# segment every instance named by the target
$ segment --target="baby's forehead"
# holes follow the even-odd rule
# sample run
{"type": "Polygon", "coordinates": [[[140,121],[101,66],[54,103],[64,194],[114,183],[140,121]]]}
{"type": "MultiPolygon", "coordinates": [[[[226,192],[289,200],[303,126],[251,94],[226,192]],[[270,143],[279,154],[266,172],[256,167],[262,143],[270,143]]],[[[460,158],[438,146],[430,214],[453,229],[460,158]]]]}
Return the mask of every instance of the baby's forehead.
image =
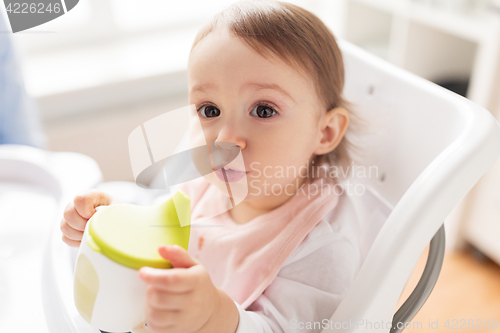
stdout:
{"type": "Polygon", "coordinates": [[[313,81],[313,76],[308,69],[301,66],[299,62],[284,56],[279,56],[271,50],[267,50],[264,46],[258,49],[255,48],[245,40],[232,34],[213,33],[211,38],[212,32],[207,37],[196,45],[191,52],[188,63],[188,75],[191,77],[197,76],[211,75],[210,79],[220,76],[225,76],[235,78],[256,78],[268,79],[281,77],[287,80],[300,80],[313,81]]]}
{"type": "MultiPolygon", "coordinates": [[[[194,45],[189,53],[188,67],[192,67],[194,61],[199,61],[200,57],[204,57],[215,54],[217,58],[222,58],[226,55],[233,54],[229,51],[237,50],[242,51],[237,55],[251,55],[271,63],[277,66],[282,66],[287,65],[298,71],[305,72],[309,72],[301,65],[299,60],[288,54],[279,54],[263,42],[256,39],[243,38],[225,28],[218,28],[212,31],[194,45]]],[[[246,57],[242,58],[246,60],[252,60],[252,57],[246,57]]]]}

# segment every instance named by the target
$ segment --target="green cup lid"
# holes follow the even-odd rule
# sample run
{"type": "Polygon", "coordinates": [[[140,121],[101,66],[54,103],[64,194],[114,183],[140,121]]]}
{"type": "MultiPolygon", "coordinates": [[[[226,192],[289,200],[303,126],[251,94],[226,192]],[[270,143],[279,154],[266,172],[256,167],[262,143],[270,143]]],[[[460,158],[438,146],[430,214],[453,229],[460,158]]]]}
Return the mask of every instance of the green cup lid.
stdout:
{"type": "Polygon", "coordinates": [[[122,203],[109,206],[96,212],[89,221],[89,229],[87,241],[90,247],[94,250],[100,252],[112,260],[125,266],[135,269],[139,269],[144,266],[156,268],[172,268],[171,264],[158,253],[158,246],[163,245],[172,245],[176,244],[187,250],[189,242],[191,213],[189,197],[183,191],[178,191],[165,201],[153,206],[140,206],[122,203]]]}

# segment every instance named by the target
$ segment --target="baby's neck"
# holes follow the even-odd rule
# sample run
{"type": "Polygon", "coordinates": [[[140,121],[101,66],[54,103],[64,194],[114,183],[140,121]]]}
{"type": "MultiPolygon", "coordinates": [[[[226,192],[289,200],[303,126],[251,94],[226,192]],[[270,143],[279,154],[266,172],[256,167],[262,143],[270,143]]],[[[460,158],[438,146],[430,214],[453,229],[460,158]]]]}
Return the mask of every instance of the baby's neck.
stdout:
{"type": "Polygon", "coordinates": [[[269,211],[270,210],[256,208],[251,206],[244,202],[243,202],[238,205],[230,210],[229,209],[229,213],[232,219],[238,224],[244,224],[261,215],[269,211]]]}
{"type": "Polygon", "coordinates": [[[232,219],[238,224],[244,224],[250,221],[259,216],[275,209],[283,204],[291,198],[292,196],[282,193],[285,195],[277,196],[270,196],[262,198],[255,200],[244,201],[239,204],[235,207],[228,211],[232,219]]]}

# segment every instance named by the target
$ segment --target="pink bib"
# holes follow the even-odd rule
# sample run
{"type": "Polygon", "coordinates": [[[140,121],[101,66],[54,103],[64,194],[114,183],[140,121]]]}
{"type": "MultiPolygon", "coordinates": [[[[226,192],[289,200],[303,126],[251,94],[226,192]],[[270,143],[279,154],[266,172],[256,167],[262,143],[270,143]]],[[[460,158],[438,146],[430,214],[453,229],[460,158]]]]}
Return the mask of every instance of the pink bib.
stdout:
{"type": "Polygon", "coordinates": [[[208,216],[214,216],[213,211],[219,212],[228,199],[215,187],[202,177],[181,188],[191,197],[192,223],[188,252],[203,264],[209,273],[214,285],[225,291],[230,297],[245,309],[259,297],[275,278],[282,266],[307,235],[338,202],[338,196],[335,192],[335,182],[331,179],[320,179],[311,184],[307,181],[297,193],[276,209],[261,215],[244,224],[234,222],[227,211],[197,225],[196,221],[208,216]]]}

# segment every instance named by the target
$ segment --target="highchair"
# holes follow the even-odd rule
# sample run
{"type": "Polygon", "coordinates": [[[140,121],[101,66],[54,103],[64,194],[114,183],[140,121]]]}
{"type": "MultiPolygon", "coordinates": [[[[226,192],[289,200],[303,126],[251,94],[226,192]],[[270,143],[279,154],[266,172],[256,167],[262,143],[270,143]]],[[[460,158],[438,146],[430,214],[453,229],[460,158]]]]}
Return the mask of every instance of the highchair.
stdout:
{"type": "Polygon", "coordinates": [[[492,115],[486,110],[471,101],[394,66],[346,42],[340,42],[344,58],[346,74],[345,96],[368,121],[374,132],[365,134],[358,143],[372,150],[372,154],[364,155],[361,165],[378,167],[379,179],[368,178],[359,180],[392,209],[387,219],[381,223],[377,215],[360,207],[360,216],[367,217],[363,221],[366,233],[364,249],[368,251],[361,268],[348,292],[331,318],[330,325],[322,332],[400,332],[419,310],[431,292],[438,277],[443,259],[445,240],[443,222],[461,200],[500,156],[500,127],[492,115]],[[430,241],[430,246],[426,266],[419,282],[410,296],[395,314],[397,302],[421,254],[430,241]]]}
{"type": "MultiPolygon", "coordinates": [[[[356,210],[356,217],[363,229],[362,246],[363,263],[352,285],[331,318],[330,324],[322,332],[400,332],[419,310],[429,295],[438,277],[444,254],[444,234],[443,221],[479,179],[493,164],[500,155],[500,127],[489,112],[468,100],[392,65],[344,41],[338,41],[344,57],[346,74],[345,97],[368,126],[361,136],[349,138],[364,151],[357,160],[359,166],[377,166],[377,177],[346,179],[352,183],[363,185],[366,194],[350,198],[356,210]],[[427,264],[421,279],[414,291],[401,308],[396,312],[397,302],[421,254],[429,242],[431,242],[427,264]]],[[[52,332],[99,332],[80,317],[74,305],[73,292],[73,272],[77,250],[62,243],[58,223],[54,223],[51,239],[46,250],[47,267],[44,271],[44,287],[50,291],[45,293],[45,313],[52,332]]],[[[118,193],[127,190],[139,191],[146,196],[149,190],[132,183],[127,184],[120,183],[118,193]]],[[[153,162],[146,150],[142,154],[153,162]]],[[[143,164],[140,168],[144,169],[151,165],[143,164]]],[[[139,172],[133,172],[136,179],[139,172]]]]}
{"type": "Polygon", "coordinates": [[[96,162],[88,156],[71,152],[51,152],[23,145],[4,144],[0,146],[0,312],[0,332],[22,331],[57,332],[57,326],[63,333],[66,324],[62,317],[54,316],[55,323],[47,323],[48,316],[44,316],[44,309],[47,314],[65,314],[64,303],[58,298],[57,289],[51,283],[58,283],[53,277],[54,271],[49,260],[56,260],[66,267],[70,265],[69,259],[71,254],[66,248],[61,247],[60,255],[47,251],[47,245],[59,249],[59,243],[51,237],[48,245],[48,233],[56,235],[54,228],[58,228],[62,210],[76,193],[102,182],[102,175],[96,162]]]}

